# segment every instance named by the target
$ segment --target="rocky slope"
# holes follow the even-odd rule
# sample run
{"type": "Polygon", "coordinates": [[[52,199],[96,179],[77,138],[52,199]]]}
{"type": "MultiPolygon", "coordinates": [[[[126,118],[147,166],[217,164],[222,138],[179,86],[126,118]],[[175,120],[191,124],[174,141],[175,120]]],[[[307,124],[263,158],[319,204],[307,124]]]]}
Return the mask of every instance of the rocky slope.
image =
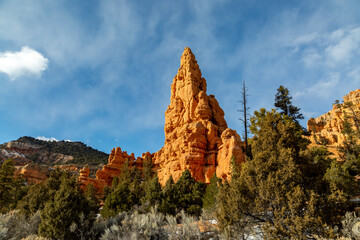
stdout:
{"type": "Polygon", "coordinates": [[[80,173],[80,181],[84,187],[91,182],[97,187],[98,193],[101,193],[103,186],[111,184],[112,178],[120,173],[122,165],[125,159],[129,160],[130,164],[140,168],[146,157],[151,158],[158,175],[160,183],[164,185],[171,175],[176,182],[178,180],[185,169],[189,169],[193,177],[198,181],[209,182],[211,177],[216,173],[218,177],[229,180],[231,168],[232,156],[237,163],[244,161],[245,156],[242,149],[243,143],[236,131],[228,128],[224,117],[224,113],[214,95],[207,95],[207,86],[206,81],[203,77],[194,55],[189,48],[185,48],[180,61],[180,67],[177,74],[174,78],[171,87],[171,94],[170,103],[165,113],[165,141],[164,146],[157,152],[153,154],[147,153],[142,156],[135,159],[133,154],[129,155],[118,148],[114,149],[110,155],[108,164],[96,173],[96,179],[92,179],[88,177],[88,169],[84,168],[80,173]]]}
{"type": "Polygon", "coordinates": [[[326,145],[329,151],[330,151],[336,156],[338,156],[338,147],[342,146],[345,139],[343,132],[343,125],[346,118],[352,126],[356,129],[356,124],[353,116],[360,112],[360,89],[352,91],[351,92],[343,97],[343,102],[333,104],[333,108],[328,112],[316,118],[312,118],[308,120],[307,125],[307,130],[311,133],[310,140],[313,145],[326,145]]]}
{"type": "Polygon", "coordinates": [[[109,155],[91,148],[80,142],[67,142],[63,141],[55,142],[56,141],[50,142],[40,140],[30,137],[22,137],[17,140],[0,145],[0,164],[4,161],[10,158],[13,159],[16,168],[15,175],[22,175],[29,184],[43,182],[49,175],[51,170],[55,168],[60,168],[77,174],[83,165],[89,165],[93,170],[95,167],[105,163],[108,156],[109,155]]]}
{"type": "Polygon", "coordinates": [[[99,151],[87,146],[83,143],[79,142],[55,141],[46,141],[40,140],[30,137],[22,137],[17,140],[0,145],[0,161],[3,161],[11,157],[17,165],[23,165],[31,163],[50,165],[76,164],[81,165],[97,165],[107,163],[108,154],[99,151]]]}

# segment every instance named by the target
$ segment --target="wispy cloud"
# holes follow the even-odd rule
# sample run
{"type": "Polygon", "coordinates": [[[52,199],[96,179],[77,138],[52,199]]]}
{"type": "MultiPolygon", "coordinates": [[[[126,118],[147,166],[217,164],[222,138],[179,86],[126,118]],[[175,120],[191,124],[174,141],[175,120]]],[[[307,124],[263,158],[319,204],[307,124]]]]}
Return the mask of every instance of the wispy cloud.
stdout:
{"type": "Polygon", "coordinates": [[[342,28],[337,32],[332,33],[334,40],[325,50],[327,54],[329,61],[334,64],[350,60],[353,56],[359,55],[360,51],[360,27],[355,28],[343,30],[342,28]]]}
{"type": "Polygon", "coordinates": [[[21,48],[21,51],[16,52],[12,52],[8,51],[6,52],[0,53],[0,71],[8,75],[12,81],[19,77],[25,75],[34,75],[39,76],[42,72],[46,70],[49,62],[47,58],[46,58],[40,53],[35,50],[25,46],[21,48]]]}
{"type": "Polygon", "coordinates": [[[299,36],[292,42],[295,52],[301,51],[301,58],[304,64],[309,68],[324,65],[328,67],[336,67],[340,64],[347,64],[351,59],[360,54],[360,27],[344,27],[331,32],[327,32],[320,34],[316,32],[299,36]]]}
{"type": "MultiPolygon", "coordinates": [[[[359,59],[360,51],[360,26],[345,26],[331,31],[324,31],[320,33],[316,31],[312,33],[300,35],[292,41],[293,53],[294,58],[299,57],[300,68],[302,64],[304,68],[304,75],[308,72],[313,75],[309,75],[312,79],[311,81],[307,80],[307,85],[300,90],[295,91],[294,97],[300,101],[308,101],[305,99],[313,99],[313,101],[331,101],[342,96],[351,90],[357,89],[360,81],[359,67],[360,65],[359,59]],[[319,77],[317,80],[315,76],[319,77]]],[[[313,109],[310,105],[307,109],[313,109]]],[[[308,112],[315,112],[314,109],[308,112]]]]}
{"type": "Polygon", "coordinates": [[[319,96],[325,98],[329,97],[334,91],[340,80],[340,74],[338,73],[332,73],[325,79],[318,82],[312,86],[309,87],[302,91],[299,91],[295,92],[294,97],[296,98],[300,97],[304,95],[314,95],[319,96]]]}

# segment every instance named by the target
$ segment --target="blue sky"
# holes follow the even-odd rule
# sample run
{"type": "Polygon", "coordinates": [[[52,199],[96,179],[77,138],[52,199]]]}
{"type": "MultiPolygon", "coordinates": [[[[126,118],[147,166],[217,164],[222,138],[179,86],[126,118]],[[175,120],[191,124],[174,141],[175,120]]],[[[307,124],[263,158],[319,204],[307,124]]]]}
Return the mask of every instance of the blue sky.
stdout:
{"type": "Polygon", "coordinates": [[[360,0],[280,1],[226,1],[197,0],[193,1],[135,1],[116,0],[60,1],[36,0],[31,1],[1,0],[0,5],[0,143],[16,139],[21,136],[43,137],[64,140],[81,141],[95,148],[109,153],[112,148],[117,146],[138,156],[145,151],[155,152],[164,145],[164,113],[170,101],[170,85],[179,67],[181,55],[185,46],[189,46],[195,55],[208,85],[208,94],[214,94],[225,112],[229,127],[243,133],[238,111],[242,80],[246,80],[249,94],[249,103],[252,112],[262,107],[272,108],[276,89],[282,84],[291,91],[294,105],[300,107],[306,119],[302,123],[305,127],[307,118],[315,117],[328,111],[335,100],[360,87],[360,0]]]}

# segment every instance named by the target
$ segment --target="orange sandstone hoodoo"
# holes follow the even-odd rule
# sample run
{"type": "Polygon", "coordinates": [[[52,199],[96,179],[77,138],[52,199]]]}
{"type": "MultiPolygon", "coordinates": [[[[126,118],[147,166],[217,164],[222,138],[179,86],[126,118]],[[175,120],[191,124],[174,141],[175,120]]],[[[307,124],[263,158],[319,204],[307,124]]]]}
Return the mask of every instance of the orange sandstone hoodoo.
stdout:
{"type": "Polygon", "coordinates": [[[165,113],[165,142],[163,147],[157,152],[153,154],[147,153],[140,158],[135,159],[134,154],[129,155],[125,152],[121,152],[120,147],[112,151],[109,158],[109,163],[96,173],[96,179],[92,179],[88,177],[88,170],[84,168],[80,173],[80,181],[84,186],[92,182],[97,189],[100,195],[103,187],[111,184],[112,178],[120,173],[121,166],[125,159],[129,160],[130,165],[135,165],[140,169],[145,157],[151,157],[157,172],[160,183],[164,185],[171,175],[176,182],[178,180],[185,169],[189,169],[193,177],[197,180],[209,183],[210,179],[214,174],[223,179],[229,179],[231,168],[231,158],[234,157],[235,161],[239,163],[244,161],[245,155],[242,149],[243,143],[236,131],[228,128],[224,117],[224,113],[214,95],[207,95],[207,86],[206,81],[202,76],[202,74],[194,55],[188,47],[186,47],[181,58],[180,67],[177,74],[174,78],[171,87],[171,93],[170,104],[165,113]]]}

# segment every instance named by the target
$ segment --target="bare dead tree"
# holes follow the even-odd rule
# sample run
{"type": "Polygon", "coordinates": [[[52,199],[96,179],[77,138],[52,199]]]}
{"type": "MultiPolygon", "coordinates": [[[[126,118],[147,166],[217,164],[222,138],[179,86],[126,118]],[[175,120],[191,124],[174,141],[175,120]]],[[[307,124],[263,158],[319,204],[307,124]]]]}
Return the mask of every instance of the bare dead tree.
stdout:
{"type": "Polygon", "coordinates": [[[241,112],[241,116],[239,119],[243,124],[244,128],[244,132],[245,148],[245,152],[247,156],[249,154],[248,141],[248,132],[250,120],[249,118],[250,116],[248,112],[251,109],[247,106],[248,104],[248,97],[246,85],[244,80],[241,92],[241,100],[237,102],[241,103],[240,108],[238,111],[241,112]]]}

